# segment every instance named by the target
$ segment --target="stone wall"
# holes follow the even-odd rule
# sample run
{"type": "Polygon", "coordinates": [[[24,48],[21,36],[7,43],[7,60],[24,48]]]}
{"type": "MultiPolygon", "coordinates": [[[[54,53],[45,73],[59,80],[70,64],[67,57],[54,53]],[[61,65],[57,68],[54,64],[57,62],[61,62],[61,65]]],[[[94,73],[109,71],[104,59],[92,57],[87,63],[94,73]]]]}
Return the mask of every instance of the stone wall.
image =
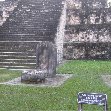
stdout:
{"type": "Polygon", "coordinates": [[[75,42],[73,41],[77,42],[77,41],[81,42],[85,41],[83,42],[98,42],[96,41],[103,42],[109,42],[111,41],[110,34],[110,26],[107,26],[107,24],[110,24],[111,22],[111,9],[107,8],[101,11],[100,9],[91,11],[92,12],[88,12],[91,14],[87,14],[87,12],[83,13],[82,11],[72,10],[68,10],[67,13],[67,22],[66,22],[68,27],[66,31],[65,38],[65,42],[72,42],[70,41],[75,42]],[[103,25],[104,23],[105,25],[103,25]]]}
{"type": "Polygon", "coordinates": [[[63,59],[63,46],[64,40],[64,36],[65,32],[64,34],[65,30],[66,18],[66,2],[63,2],[64,5],[61,17],[60,18],[59,24],[57,29],[56,40],[55,38],[57,50],[57,64],[61,63],[63,59]]]}
{"type": "Polygon", "coordinates": [[[81,43],[65,43],[64,46],[64,58],[67,59],[111,59],[111,43],[92,43],[85,42],[81,43]]]}
{"type": "Polygon", "coordinates": [[[82,2],[79,0],[66,0],[67,5],[67,9],[80,9],[82,6],[82,2]]]}
{"type": "Polygon", "coordinates": [[[106,28],[102,27],[104,28],[98,29],[90,28],[86,30],[82,31],[79,31],[77,34],[75,31],[75,34],[71,34],[70,32],[70,34],[66,34],[65,37],[65,42],[89,42],[93,43],[98,42],[111,42],[111,37],[110,32],[111,30],[105,27],[106,28]]]}
{"type": "Polygon", "coordinates": [[[88,11],[85,12],[81,10],[67,10],[67,25],[77,25],[82,23],[83,24],[98,24],[107,23],[111,22],[111,9],[110,8],[106,8],[102,10],[101,9],[95,10],[91,10],[87,12],[88,11]]]}
{"type": "Polygon", "coordinates": [[[66,30],[64,40],[64,58],[69,59],[75,59],[92,58],[110,58],[110,48],[109,44],[111,43],[111,7],[110,9],[107,3],[107,0],[82,0],[67,0],[67,7],[68,5],[67,11],[66,26],[66,30]],[[108,44],[109,45],[104,45],[104,44],[108,44]],[[99,43],[99,47],[98,45],[99,43]]]}

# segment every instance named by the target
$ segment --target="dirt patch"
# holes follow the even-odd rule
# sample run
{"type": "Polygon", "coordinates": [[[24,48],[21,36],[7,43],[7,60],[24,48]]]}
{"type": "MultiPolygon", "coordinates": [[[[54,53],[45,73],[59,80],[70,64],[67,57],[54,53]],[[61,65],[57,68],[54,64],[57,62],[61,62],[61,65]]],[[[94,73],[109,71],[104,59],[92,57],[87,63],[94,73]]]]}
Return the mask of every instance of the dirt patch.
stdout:
{"type": "Polygon", "coordinates": [[[102,75],[102,80],[103,78],[104,83],[111,87],[111,75],[102,75]]]}
{"type": "Polygon", "coordinates": [[[21,83],[21,77],[16,78],[7,82],[0,83],[0,84],[11,85],[16,85],[29,86],[43,87],[59,87],[61,85],[67,80],[73,76],[73,74],[56,74],[56,76],[52,78],[46,78],[45,82],[36,84],[29,84],[21,83]]]}

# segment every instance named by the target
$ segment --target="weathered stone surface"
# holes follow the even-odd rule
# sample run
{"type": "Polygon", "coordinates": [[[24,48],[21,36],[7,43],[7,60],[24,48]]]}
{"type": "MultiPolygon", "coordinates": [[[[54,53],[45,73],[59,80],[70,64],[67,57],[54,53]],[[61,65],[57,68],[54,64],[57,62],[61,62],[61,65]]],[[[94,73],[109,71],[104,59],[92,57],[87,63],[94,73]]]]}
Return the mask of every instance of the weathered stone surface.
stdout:
{"type": "Polygon", "coordinates": [[[21,81],[27,83],[35,83],[44,82],[45,80],[45,78],[50,77],[54,77],[54,76],[56,73],[57,57],[57,51],[54,44],[53,43],[48,41],[43,41],[45,42],[39,42],[41,43],[37,44],[36,52],[36,56],[37,70],[30,70],[26,72],[23,72],[21,77],[21,81]]]}
{"type": "Polygon", "coordinates": [[[29,70],[31,71],[26,71],[22,72],[21,81],[21,82],[26,83],[36,83],[34,84],[45,82],[45,75],[47,72],[48,71],[43,71],[37,70],[39,71],[35,70],[29,70]]]}
{"type": "Polygon", "coordinates": [[[47,75],[45,76],[49,77],[53,77],[56,73],[57,58],[57,51],[54,44],[53,43],[48,41],[43,41],[45,42],[40,42],[37,46],[36,52],[37,62],[36,60],[37,64],[37,69],[42,70],[47,70],[47,75]]]}
{"type": "Polygon", "coordinates": [[[95,43],[71,43],[67,44],[68,43],[64,44],[64,58],[67,59],[111,59],[111,49],[110,51],[111,47],[111,43],[97,43],[99,44],[95,43]]]}
{"type": "Polygon", "coordinates": [[[67,59],[111,59],[111,19],[111,12],[110,3],[108,6],[109,0],[108,2],[105,0],[67,0],[68,4],[67,16],[66,31],[64,38],[65,43],[64,44],[64,58],[67,59]],[[79,8],[77,7],[81,5],[81,7],[79,8]],[[73,3],[74,1],[75,3],[75,4],[73,3]],[[75,2],[76,1],[78,2],[75,2]],[[73,5],[70,5],[71,4],[73,5]],[[70,7],[71,6],[73,7],[70,7]]]}
{"type": "MultiPolygon", "coordinates": [[[[60,41],[60,36],[62,35],[61,31],[64,32],[61,27],[61,22],[60,20],[63,13],[63,9],[64,5],[63,0],[5,0],[8,7],[7,6],[7,10],[4,6],[4,17],[6,17],[9,10],[12,12],[12,10],[15,6],[15,8],[0,29],[0,47],[1,47],[0,51],[1,55],[0,60],[3,62],[0,62],[0,67],[10,68],[25,69],[35,69],[36,65],[36,61],[35,59],[36,57],[35,55],[36,45],[34,45],[40,41],[52,41],[58,46],[57,49],[62,50],[63,42],[61,43],[61,47],[55,42],[57,37],[60,41]],[[17,4],[17,6],[13,1],[18,1],[17,4]],[[61,35],[59,33],[57,36],[58,31],[58,29],[61,34],[61,35]],[[7,53],[3,53],[5,52],[9,52],[12,54],[7,53]],[[8,63],[6,60],[8,57],[8,63]],[[10,5],[10,2],[7,1],[12,1],[10,5]],[[15,5],[12,6],[13,2],[15,5]],[[32,47],[33,44],[34,47],[32,47]],[[9,48],[8,46],[9,44],[9,48]],[[14,45],[14,49],[13,47],[14,45]]],[[[59,61],[62,59],[60,58],[61,59],[57,61],[59,61]]],[[[2,19],[2,18],[0,19],[1,21],[2,19]]],[[[49,72],[51,72],[50,69],[49,72]]]]}

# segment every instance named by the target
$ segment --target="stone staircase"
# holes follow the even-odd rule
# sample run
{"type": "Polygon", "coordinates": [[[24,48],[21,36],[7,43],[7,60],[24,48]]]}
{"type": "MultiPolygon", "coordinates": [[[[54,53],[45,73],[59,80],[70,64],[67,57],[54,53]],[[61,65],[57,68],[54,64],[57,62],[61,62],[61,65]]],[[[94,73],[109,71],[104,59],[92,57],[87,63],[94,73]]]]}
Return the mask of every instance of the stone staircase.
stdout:
{"type": "Polygon", "coordinates": [[[15,8],[13,12],[6,21],[0,28],[0,67],[3,68],[12,68],[25,69],[29,68],[34,69],[36,68],[36,47],[38,42],[41,41],[50,41],[54,42],[55,37],[57,32],[57,28],[59,23],[59,20],[61,15],[63,4],[62,5],[62,0],[20,0],[17,7],[15,8]]]}
{"type": "Polygon", "coordinates": [[[3,68],[17,68],[15,69],[19,68],[19,69],[23,68],[25,69],[29,68],[33,69],[31,68],[36,68],[36,53],[34,52],[37,52],[33,49],[36,49],[36,44],[38,43],[34,42],[36,43],[32,42],[25,42],[27,43],[23,42],[0,42],[0,67],[3,68]]]}

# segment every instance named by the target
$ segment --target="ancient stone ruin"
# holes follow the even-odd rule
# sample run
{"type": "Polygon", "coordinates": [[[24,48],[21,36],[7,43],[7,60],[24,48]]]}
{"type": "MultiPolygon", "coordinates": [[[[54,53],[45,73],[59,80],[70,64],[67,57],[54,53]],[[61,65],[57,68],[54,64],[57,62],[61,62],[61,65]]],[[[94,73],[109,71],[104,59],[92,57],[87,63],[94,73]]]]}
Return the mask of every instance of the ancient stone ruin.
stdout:
{"type": "MultiPolygon", "coordinates": [[[[12,12],[6,20],[0,27],[0,68],[22,69],[32,69],[36,70],[37,69],[36,60],[36,53],[37,45],[44,41],[48,41],[54,44],[56,48],[57,52],[57,63],[58,65],[61,61],[62,63],[63,55],[63,41],[65,25],[66,15],[66,4],[64,0],[5,0],[5,4],[7,4],[9,8],[8,2],[12,4],[17,3],[16,6],[12,12]]],[[[1,6],[3,7],[2,9],[6,7],[1,6]]],[[[50,60],[49,65],[51,61],[50,60]]]]}
{"type": "MultiPolygon", "coordinates": [[[[2,25],[0,28],[0,67],[4,68],[29,69],[37,69],[36,60],[36,54],[37,44],[38,44],[42,41],[48,41],[52,42],[55,46],[57,50],[57,64],[61,63],[63,59],[63,55],[65,59],[111,59],[111,7],[107,0],[66,0],[66,2],[63,0],[5,0],[5,2],[6,6],[11,8],[10,11],[11,12],[8,16],[6,20],[2,25]],[[12,4],[14,7],[12,11],[11,9],[12,4]],[[64,30],[65,24],[66,26],[66,30],[64,30]],[[66,7],[66,3],[67,1],[67,5],[66,7]]],[[[7,9],[8,11],[8,8],[3,8],[3,5],[2,8],[2,15],[6,14],[3,14],[3,10],[7,9]]]]}
{"type": "Polygon", "coordinates": [[[67,18],[66,31],[64,39],[64,58],[69,59],[111,59],[111,48],[110,50],[111,44],[111,7],[108,1],[106,0],[67,0],[68,7],[67,10],[67,18]]]}
{"type": "Polygon", "coordinates": [[[45,42],[41,42],[37,45],[36,54],[37,69],[40,70],[44,70],[42,71],[47,72],[47,75],[44,76],[53,77],[56,73],[57,59],[57,50],[55,46],[52,42],[46,41],[45,42]]]}
{"type": "Polygon", "coordinates": [[[36,54],[36,61],[37,69],[33,70],[24,71],[22,74],[21,79],[22,82],[29,83],[35,83],[44,82],[45,80],[45,78],[50,77],[54,77],[56,74],[57,58],[57,50],[55,46],[52,42],[44,41],[42,43],[41,41],[38,45],[37,43],[36,54]]]}

